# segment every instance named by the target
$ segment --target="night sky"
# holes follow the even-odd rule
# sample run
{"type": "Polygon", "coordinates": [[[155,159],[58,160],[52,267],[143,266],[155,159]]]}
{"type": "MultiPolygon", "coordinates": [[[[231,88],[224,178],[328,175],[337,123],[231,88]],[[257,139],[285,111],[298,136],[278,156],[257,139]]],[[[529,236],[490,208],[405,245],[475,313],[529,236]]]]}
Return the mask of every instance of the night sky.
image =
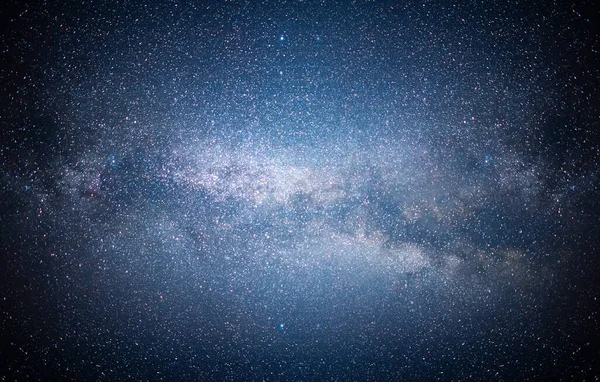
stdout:
{"type": "Polygon", "coordinates": [[[267,380],[271,381],[358,380],[590,380],[600,377],[600,142],[600,17],[594,2],[474,1],[42,1],[3,3],[0,12],[0,380],[267,380]]]}

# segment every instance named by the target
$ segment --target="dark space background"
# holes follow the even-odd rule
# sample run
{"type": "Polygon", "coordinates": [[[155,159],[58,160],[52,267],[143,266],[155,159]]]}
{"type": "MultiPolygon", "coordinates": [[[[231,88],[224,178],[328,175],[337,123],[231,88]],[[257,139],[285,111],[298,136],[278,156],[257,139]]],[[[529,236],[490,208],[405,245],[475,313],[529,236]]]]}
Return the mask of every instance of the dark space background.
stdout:
{"type": "Polygon", "coordinates": [[[18,1],[0,5],[0,374],[1,380],[594,380],[599,378],[600,164],[600,44],[596,2],[466,1],[156,1],[18,1]]]}

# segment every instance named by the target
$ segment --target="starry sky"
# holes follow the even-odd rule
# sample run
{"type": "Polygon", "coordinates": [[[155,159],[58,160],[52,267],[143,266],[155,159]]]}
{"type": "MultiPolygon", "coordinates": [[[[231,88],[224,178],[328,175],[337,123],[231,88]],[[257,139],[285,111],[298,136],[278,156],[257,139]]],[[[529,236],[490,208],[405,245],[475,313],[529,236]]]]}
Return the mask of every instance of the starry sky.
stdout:
{"type": "Polygon", "coordinates": [[[600,275],[600,17],[594,1],[326,1],[43,1],[16,1],[0,9],[0,378],[24,380],[591,380],[599,377],[600,275]]]}

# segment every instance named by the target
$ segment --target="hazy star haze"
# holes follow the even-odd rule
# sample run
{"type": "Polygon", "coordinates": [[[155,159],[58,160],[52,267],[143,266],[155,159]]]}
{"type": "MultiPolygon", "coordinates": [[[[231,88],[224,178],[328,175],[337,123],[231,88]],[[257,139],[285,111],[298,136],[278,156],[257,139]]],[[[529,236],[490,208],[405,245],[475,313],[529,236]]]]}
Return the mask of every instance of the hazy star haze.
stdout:
{"type": "Polygon", "coordinates": [[[268,1],[195,2],[161,0],[141,3],[130,1],[21,2],[0,7],[3,29],[0,39],[0,334],[0,377],[9,380],[590,380],[598,377],[599,164],[600,155],[598,11],[591,1],[543,5],[524,2],[268,1]]]}

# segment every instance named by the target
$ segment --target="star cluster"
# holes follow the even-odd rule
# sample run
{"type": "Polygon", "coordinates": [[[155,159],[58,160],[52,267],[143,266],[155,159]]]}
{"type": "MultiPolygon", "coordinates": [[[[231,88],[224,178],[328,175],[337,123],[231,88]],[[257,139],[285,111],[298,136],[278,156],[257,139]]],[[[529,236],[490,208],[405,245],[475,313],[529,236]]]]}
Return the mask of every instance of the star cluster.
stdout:
{"type": "Polygon", "coordinates": [[[104,2],[20,2],[0,12],[5,27],[0,40],[0,180],[1,200],[0,377],[8,379],[189,380],[384,380],[584,379],[598,377],[599,165],[599,39],[594,27],[598,15],[591,2],[551,5],[501,2],[479,3],[356,1],[104,2]]]}

